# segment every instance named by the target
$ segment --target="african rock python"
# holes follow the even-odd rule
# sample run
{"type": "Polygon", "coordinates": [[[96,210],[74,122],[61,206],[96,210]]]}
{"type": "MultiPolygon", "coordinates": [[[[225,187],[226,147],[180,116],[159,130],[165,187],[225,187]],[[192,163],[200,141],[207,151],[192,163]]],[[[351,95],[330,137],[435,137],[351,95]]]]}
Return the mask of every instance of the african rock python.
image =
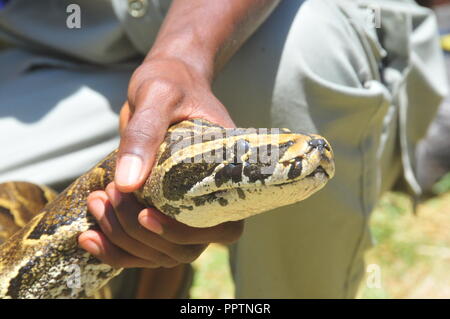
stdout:
{"type": "MultiPolygon", "coordinates": [[[[228,221],[243,219],[264,211],[303,200],[324,186],[334,174],[334,164],[332,151],[328,143],[320,136],[311,134],[295,134],[287,130],[226,129],[203,120],[188,120],[175,125],[170,128],[159,150],[154,168],[145,184],[135,195],[144,205],[156,207],[164,213],[185,224],[196,227],[207,227],[228,221]]],[[[81,232],[97,227],[93,218],[87,213],[86,198],[90,192],[102,189],[113,180],[116,150],[80,177],[56,198],[49,189],[24,183],[8,183],[0,185],[0,236],[9,237],[0,247],[0,298],[76,298],[89,297],[121,271],[103,263],[77,246],[77,237],[81,232]],[[68,285],[76,267],[81,285],[68,285]],[[26,223],[31,217],[30,212],[45,205],[39,214],[26,223]]]]}

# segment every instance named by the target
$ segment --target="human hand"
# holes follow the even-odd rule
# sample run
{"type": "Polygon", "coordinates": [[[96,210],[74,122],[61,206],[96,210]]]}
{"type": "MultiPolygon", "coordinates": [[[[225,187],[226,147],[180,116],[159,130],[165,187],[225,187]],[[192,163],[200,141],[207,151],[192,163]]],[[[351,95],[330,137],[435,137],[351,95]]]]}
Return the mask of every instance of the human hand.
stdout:
{"type": "Polygon", "coordinates": [[[79,245],[106,263],[118,267],[143,267],[148,268],[173,267],[179,264],[192,262],[201,254],[208,244],[213,242],[230,243],[238,239],[243,229],[243,221],[230,222],[208,228],[193,228],[178,222],[153,208],[145,208],[129,193],[139,188],[145,181],[151,170],[155,156],[168,128],[172,123],[191,118],[203,118],[226,127],[235,127],[225,108],[212,93],[208,78],[189,64],[173,58],[149,58],[134,73],[130,82],[128,101],[121,111],[120,120],[121,143],[119,149],[115,182],[108,185],[105,191],[95,191],[88,197],[88,208],[100,225],[101,231],[87,231],[79,236],[79,245]]]}
{"type": "Polygon", "coordinates": [[[165,215],[154,208],[145,208],[136,201],[133,194],[121,193],[114,184],[110,182],[105,191],[97,191],[90,194],[88,201],[88,207],[100,226],[101,231],[90,230],[80,235],[79,242],[82,247],[102,261],[115,267],[134,268],[143,268],[174,267],[182,263],[189,263],[195,260],[211,242],[227,244],[234,242],[240,237],[243,229],[243,222],[229,222],[207,228],[194,228],[183,224],[165,215]]]}
{"type": "Polygon", "coordinates": [[[226,127],[235,127],[226,109],[212,93],[209,79],[194,67],[176,58],[155,58],[147,60],[136,70],[131,79],[129,87],[128,100],[121,113],[121,140],[119,149],[115,181],[118,189],[123,192],[130,192],[135,190],[143,184],[152,167],[156,152],[164,137],[169,126],[174,123],[191,118],[202,118],[226,127]]]}

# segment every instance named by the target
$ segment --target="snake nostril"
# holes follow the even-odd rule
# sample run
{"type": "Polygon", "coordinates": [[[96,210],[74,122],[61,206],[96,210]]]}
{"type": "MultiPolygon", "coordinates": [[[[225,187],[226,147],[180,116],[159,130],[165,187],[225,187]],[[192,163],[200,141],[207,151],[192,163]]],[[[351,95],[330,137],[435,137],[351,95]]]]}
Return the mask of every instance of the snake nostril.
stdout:
{"type": "Polygon", "coordinates": [[[313,139],[309,141],[309,145],[318,149],[321,150],[325,149],[330,150],[330,149],[327,143],[324,139],[313,139]]]}

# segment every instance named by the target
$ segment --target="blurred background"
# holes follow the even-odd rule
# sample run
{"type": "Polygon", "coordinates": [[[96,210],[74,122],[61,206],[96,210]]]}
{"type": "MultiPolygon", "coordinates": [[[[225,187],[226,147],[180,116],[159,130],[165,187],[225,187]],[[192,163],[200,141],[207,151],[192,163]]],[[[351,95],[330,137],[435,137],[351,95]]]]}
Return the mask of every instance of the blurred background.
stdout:
{"type": "MultiPolygon", "coordinates": [[[[362,281],[358,298],[450,298],[450,173],[433,186],[438,195],[427,200],[417,206],[415,215],[413,211],[413,201],[407,196],[400,193],[387,193],[383,198],[372,215],[370,225],[372,232],[375,246],[366,254],[366,265],[376,265],[379,270],[380,285],[373,285],[373,280],[368,278],[372,273],[371,268],[367,266],[366,278],[362,281]]],[[[211,245],[208,249],[194,264],[195,274],[193,287],[190,292],[192,298],[234,298],[233,284],[228,263],[228,251],[224,246],[216,245],[211,245]]]]}

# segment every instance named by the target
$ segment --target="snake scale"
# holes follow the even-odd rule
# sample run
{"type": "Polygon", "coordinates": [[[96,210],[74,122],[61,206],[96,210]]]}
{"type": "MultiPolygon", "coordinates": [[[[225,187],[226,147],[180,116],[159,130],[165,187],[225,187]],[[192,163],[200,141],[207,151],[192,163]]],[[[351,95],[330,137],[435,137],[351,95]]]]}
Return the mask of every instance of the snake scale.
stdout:
{"type": "MultiPolygon", "coordinates": [[[[323,187],[334,174],[333,153],[327,141],[320,135],[293,133],[287,129],[227,129],[204,120],[195,119],[183,121],[170,127],[159,149],[153,169],[145,184],[135,194],[136,198],[147,206],[152,206],[181,222],[194,227],[207,227],[228,221],[243,219],[271,209],[301,201],[323,187]]],[[[98,227],[92,216],[87,213],[86,199],[90,192],[103,189],[114,179],[116,150],[76,180],[57,196],[45,187],[22,182],[8,182],[0,185],[0,239],[5,239],[0,248],[0,298],[83,298],[90,297],[121,271],[103,263],[77,246],[77,237],[81,232],[98,227]],[[40,213],[33,217],[30,212],[40,208],[40,213]]]]}

